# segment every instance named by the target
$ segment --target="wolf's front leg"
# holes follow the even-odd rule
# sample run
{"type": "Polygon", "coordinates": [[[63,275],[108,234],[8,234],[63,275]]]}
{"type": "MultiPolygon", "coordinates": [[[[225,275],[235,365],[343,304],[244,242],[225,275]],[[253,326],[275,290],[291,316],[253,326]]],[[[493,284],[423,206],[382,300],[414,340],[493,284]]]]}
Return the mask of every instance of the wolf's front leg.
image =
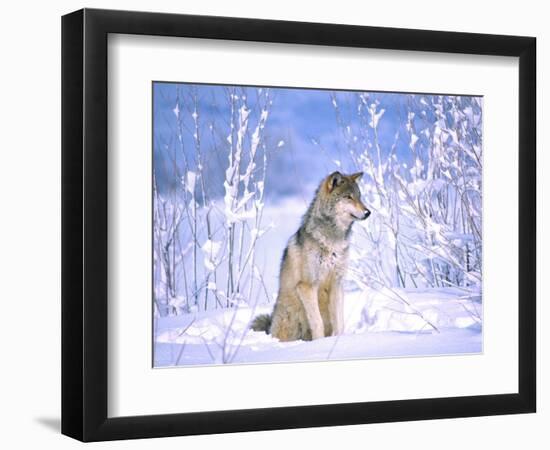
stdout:
{"type": "Polygon", "coordinates": [[[324,327],[318,303],[318,287],[304,282],[299,282],[296,288],[300,301],[302,302],[311,331],[312,339],[316,339],[324,337],[324,327]]]}
{"type": "Polygon", "coordinates": [[[329,291],[329,295],[328,308],[330,320],[332,327],[332,335],[335,336],[342,334],[344,330],[343,311],[343,292],[340,280],[333,283],[329,291]]]}

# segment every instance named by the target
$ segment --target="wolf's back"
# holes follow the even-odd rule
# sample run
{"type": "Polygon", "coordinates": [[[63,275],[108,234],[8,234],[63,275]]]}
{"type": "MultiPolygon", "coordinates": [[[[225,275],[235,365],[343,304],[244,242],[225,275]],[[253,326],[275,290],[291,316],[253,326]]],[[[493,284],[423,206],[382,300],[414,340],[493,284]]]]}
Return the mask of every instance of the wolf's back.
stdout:
{"type": "Polygon", "coordinates": [[[272,319],[270,314],[262,314],[260,315],[259,315],[253,320],[250,328],[255,331],[263,331],[269,335],[271,324],[272,319]]]}

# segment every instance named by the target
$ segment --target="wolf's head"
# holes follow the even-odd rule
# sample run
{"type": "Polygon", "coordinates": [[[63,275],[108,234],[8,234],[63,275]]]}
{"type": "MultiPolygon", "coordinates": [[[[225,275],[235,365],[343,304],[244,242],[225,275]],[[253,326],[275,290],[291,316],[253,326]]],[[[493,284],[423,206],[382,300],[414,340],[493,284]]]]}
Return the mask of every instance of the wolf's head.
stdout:
{"type": "Polygon", "coordinates": [[[323,182],[323,188],[327,203],[337,216],[336,218],[344,225],[349,224],[356,220],[365,220],[371,213],[361,200],[361,194],[356,181],[364,174],[361,172],[349,175],[342,174],[337,171],[329,175],[323,182]]]}

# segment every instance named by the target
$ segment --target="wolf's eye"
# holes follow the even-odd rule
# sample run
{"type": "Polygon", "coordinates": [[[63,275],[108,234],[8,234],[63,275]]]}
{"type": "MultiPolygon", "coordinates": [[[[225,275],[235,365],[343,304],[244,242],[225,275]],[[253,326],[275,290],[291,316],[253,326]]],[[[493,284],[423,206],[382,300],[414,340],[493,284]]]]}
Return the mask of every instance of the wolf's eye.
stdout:
{"type": "Polygon", "coordinates": [[[348,194],[344,197],[349,200],[353,200],[353,199],[352,195],[348,194]]]}

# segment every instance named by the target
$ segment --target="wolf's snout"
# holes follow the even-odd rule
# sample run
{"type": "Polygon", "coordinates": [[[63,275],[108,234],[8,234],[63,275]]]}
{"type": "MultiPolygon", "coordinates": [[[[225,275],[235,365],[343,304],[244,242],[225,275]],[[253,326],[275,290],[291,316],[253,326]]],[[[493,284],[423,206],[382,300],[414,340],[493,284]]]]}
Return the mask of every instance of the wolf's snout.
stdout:
{"type": "Polygon", "coordinates": [[[363,214],[362,220],[364,220],[368,218],[370,216],[371,212],[370,210],[366,209],[363,214]]]}

